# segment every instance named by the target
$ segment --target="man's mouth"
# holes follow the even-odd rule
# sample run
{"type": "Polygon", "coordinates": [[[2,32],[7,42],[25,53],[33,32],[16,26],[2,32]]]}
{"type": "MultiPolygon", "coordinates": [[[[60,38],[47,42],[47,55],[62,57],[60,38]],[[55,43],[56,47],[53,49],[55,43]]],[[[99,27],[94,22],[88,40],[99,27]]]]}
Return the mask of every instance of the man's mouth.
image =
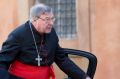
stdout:
{"type": "Polygon", "coordinates": [[[47,26],[47,29],[51,29],[53,27],[51,26],[47,26]]]}

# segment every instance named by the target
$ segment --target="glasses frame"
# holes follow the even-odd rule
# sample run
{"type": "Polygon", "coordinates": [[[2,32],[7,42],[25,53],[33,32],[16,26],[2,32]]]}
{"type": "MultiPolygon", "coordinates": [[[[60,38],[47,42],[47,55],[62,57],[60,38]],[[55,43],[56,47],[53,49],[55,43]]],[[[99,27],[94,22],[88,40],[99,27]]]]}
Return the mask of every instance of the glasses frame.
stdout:
{"type": "Polygon", "coordinates": [[[49,18],[48,17],[43,19],[44,18],[38,17],[37,18],[42,20],[43,21],[48,22],[46,23],[53,21],[51,22],[55,22],[55,17],[49,18]]]}

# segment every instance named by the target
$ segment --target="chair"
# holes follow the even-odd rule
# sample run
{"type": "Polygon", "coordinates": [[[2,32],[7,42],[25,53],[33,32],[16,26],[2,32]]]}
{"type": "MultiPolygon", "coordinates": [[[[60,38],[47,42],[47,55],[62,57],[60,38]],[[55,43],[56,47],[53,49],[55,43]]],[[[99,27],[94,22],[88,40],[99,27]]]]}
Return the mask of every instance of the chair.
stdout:
{"type": "MultiPolygon", "coordinates": [[[[80,50],[77,50],[73,49],[63,48],[63,52],[64,50],[66,54],[66,56],[70,57],[69,56],[73,55],[87,58],[89,60],[88,63],[87,71],[86,72],[89,77],[91,77],[91,79],[93,79],[96,69],[97,64],[97,60],[96,56],[89,52],[84,51],[80,50]]],[[[70,78],[68,75],[68,79],[71,79],[73,78],[70,78]]],[[[80,63],[81,63],[81,62],[80,61],[80,63]]]]}

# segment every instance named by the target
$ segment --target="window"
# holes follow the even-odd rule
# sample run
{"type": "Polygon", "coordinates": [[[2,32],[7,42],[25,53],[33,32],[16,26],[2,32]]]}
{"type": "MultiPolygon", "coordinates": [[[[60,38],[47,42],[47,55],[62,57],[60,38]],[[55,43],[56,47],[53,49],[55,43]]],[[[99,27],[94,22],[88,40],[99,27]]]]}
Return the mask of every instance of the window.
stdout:
{"type": "MultiPolygon", "coordinates": [[[[77,37],[76,36],[76,11],[75,4],[75,0],[44,0],[44,3],[48,5],[53,8],[53,9],[56,19],[54,26],[54,28],[55,28],[57,33],[60,38],[65,38],[69,39],[77,37]]],[[[35,1],[38,2],[42,2],[42,0],[37,1],[39,0],[35,1]]]]}

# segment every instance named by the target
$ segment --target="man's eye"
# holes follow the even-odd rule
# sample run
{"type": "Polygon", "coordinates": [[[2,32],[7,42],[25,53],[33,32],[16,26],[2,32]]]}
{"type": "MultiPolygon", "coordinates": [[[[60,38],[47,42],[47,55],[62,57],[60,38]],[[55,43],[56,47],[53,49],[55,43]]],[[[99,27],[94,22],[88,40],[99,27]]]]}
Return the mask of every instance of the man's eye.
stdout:
{"type": "Polygon", "coordinates": [[[46,20],[50,20],[50,18],[45,18],[46,20]]]}

